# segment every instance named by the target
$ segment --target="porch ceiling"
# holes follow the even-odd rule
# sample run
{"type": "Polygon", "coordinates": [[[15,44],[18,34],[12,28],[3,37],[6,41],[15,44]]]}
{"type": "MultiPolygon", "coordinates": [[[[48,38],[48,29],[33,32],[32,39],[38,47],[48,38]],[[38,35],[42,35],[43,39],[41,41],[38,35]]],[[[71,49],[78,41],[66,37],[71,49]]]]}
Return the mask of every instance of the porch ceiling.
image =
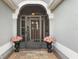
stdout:
{"type": "MultiPolygon", "coordinates": [[[[3,0],[11,9],[16,10],[14,9],[18,8],[19,3],[23,2],[24,1],[26,0],[3,0]]],[[[60,2],[64,0],[39,0],[42,1],[46,2],[48,6],[47,6],[51,11],[51,9],[55,9],[60,3],[60,2]]],[[[40,1],[38,0],[28,0],[31,1],[40,1]]]]}
{"type": "MultiPolygon", "coordinates": [[[[11,0],[17,5],[23,1],[26,1],[24,0],[11,0]]],[[[47,3],[48,4],[52,1],[50,0],[40,0],[40,1],[43,1],[47,3]]],[[[29,1],[39,1],[39,0],[28,0],[29,1]]]]}

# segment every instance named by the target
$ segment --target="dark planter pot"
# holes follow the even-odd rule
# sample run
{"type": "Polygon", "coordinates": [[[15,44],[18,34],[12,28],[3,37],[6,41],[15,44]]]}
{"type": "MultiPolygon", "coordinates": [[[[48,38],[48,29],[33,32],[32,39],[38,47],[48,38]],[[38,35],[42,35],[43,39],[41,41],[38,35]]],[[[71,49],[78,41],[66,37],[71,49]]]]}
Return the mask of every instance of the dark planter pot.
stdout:
{"type": "Polygon", "coordinates": [[[53,52],[52,51],[52,43],[47,43],[47,48],[49,53],[53,52]]]}
{"type": "Polygon", "coordinates": [[[15,52],[19,52],[20,42],[21,41],[17,41],[13,43],[15,43],[15,52]]]}

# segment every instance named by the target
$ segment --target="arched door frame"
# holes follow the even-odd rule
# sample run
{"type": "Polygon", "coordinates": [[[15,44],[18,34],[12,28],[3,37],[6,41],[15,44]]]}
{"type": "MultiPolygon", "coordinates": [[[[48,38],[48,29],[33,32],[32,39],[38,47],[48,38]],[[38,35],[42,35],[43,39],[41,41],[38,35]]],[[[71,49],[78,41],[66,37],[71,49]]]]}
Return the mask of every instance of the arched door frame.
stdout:
{"type": "MultiPolygon", "coordinates": [[[[17,20],[16,19],[18,18],[19,12],[22,6],[29,4],[39,4],[45,7],[46,10],[49,17],[49,20],[52,19],[53,19],[53,14],[51,14],[51,13],[47,6],[49,6],[43,1],[25,1],[21,2],[18,6],[18,7],[13,14],[13,36],[16,36],[17,34],[17,20]]],[[[51,31],[52,30],[49,30],[49,35],[51,31]]],[[[50,29],[50,25],[49,23],[49,27],[50,29]]],[[[50,22],[51,21],[49,21],[49,22],[50,22]]]]}

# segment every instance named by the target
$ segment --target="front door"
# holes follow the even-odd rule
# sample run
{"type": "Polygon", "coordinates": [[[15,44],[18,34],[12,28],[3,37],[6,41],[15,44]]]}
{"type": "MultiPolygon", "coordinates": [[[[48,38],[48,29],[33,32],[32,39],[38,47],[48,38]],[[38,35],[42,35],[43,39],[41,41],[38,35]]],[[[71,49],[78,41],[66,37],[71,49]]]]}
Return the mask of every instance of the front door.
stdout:
{"type": "Polygon", "coordinates": [[[40,30],[40,23],[39,19],[37,20],[31,20],[31,39],[35,41],[38,41],[36,40],[41,41],[40,30]]]}
{"type": "Polygon", "coordinates": [[[27,22],[30,24],[26,24],[27,26],[26,31],[27,29],[27,33],[26,40],[27,38],[26,43],[27,41],[26,47],[29,48],[41,48],[42,40],[42,34],[41,36],[42,32],[42,28],[41,25],[42,27],[41,21],[41,17],[35,17],[31,16],[33,17],[30,16],[28,17],[27,18],[27,22]]]}

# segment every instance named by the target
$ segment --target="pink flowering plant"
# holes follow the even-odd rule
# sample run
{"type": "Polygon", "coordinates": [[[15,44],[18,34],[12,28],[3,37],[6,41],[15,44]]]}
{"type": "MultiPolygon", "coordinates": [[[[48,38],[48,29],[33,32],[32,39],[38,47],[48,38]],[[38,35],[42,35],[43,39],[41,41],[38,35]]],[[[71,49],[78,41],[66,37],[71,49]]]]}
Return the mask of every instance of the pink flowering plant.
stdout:
{"type": "Polygon", "coordinates": [[[16,37],[12,37],[12,41],[14,42],[18,42],[22,40],[23,39],[22,36],[14,36],[16,37]]]}
{"type": "Polygon", "coordinates": [[[55,43],[56,41],[56,40],[54,36],[46,36],[44,39],[45,42],[48,43],[55,43]]]}

